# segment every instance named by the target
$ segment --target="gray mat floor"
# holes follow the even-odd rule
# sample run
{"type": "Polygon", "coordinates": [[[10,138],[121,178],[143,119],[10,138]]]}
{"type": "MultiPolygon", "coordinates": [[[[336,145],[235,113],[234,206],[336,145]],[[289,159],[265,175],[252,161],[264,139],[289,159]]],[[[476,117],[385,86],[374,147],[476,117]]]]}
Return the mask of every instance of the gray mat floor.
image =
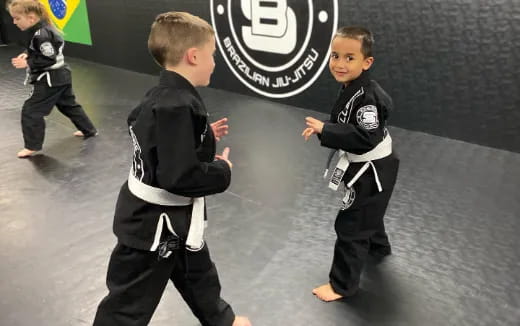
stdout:
{"type": "MultiPolygon", "coordinates": [[[[382,325],[518,325],[520,318],[520,196],[520,154],[475,145],[391,127],[395,147],[401,158],[400,176],[386,218],[394,254],[378,265],[368,264],[362,279],[362,290],[358,295],[343,302],[321,303],[311,293],[312,287],[326,282],[334,243],[333,221],[340,202],[340,195],[327,190],[322,175],[326,152],[314,138],[306,144],[300,136],[305,116],[325,117],[319,113],[208,88],[200,91],[213,118],[229,117],[231,132],[218,146],[230,146],[234,165],[232,185],[227,192],[210,198],[208,240],[223,286],[223,297],[231,303],[237,313],[248,315],[256,326],[307,325],[311,326],[382,325]]],[[[49,116],[43,154],[28,160],[18,160],[15,153],[23,147],[19,121],[21,106],[30,89],[23,86],[24,73],[10,67],[9,60],[19,49],[0,48],[0,320],[2,326],[56,325],[91,325],[97,304],[106,293],[104,281],[109,255],[116,241],[111,231],[112,216],[119,187],[124,182],[130,165],[130,141],[126,129],[126,116],[145,91],[156,82],[156,77],[69,58],[74,74],[74,86],[78,99],[100,130],[100,136],[84,141],[72,137],[73,125],[56,110],[49,116]]],[[[151,323],[156,326],[171,325],[194,326],[198,323],[173,287],[169,285],[151,323]]]]}

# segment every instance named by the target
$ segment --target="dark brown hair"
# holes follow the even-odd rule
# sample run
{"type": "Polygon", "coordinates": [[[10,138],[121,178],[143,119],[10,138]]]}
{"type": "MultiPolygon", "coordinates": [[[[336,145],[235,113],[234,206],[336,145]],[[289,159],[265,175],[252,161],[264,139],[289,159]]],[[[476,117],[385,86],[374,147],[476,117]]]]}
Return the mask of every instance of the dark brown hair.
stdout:
{"type": "Polygon", "coordinates": [[[349,26],[347,27],[343,27],[339,28],[334,36],[334,38],[338,37],[347,38],[353,39],[361,41],[361,51],[365,58],[372,56],[372,50],[374,43],[374,39],[373,35],[370,30],[363,27],[355,26],[349,26]]]}

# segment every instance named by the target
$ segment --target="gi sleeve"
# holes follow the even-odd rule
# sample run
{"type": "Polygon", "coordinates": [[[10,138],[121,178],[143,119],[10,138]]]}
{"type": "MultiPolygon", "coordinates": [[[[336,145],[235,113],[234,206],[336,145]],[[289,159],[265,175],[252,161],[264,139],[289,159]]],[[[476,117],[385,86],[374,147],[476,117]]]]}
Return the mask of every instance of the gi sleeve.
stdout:
{"type": "MultiPolygon", "coordinates": [[[[322,137],[322,134],[321,133],[317,133],[316,135],[319,140],[321,141],[322,137]]],[[[325,124],[329,123],[332,121],[329,119],[321,121],[325,124]]]]}
{"type": "Polygon", "coordinates": [[[385,120],[386,114],[383,113],[384,109],[377,107],[375,103],[371,101],[367,103],[366,102],[356,106],[349,121],[345,123],[339,123],[325,122],[320,139],[323,146],[335,149],[340,149],[355,154],[361,155],[373,149],[379,143],[383,140],[384,136],[385,120]]]}
{"type": "Polygon", "coordinates": [[[191,197],[200,197],[225,191],[231,182],[231,171],[226,161],[200,162],[197,156],[192,112],[189,107],[169,108],[159,108],[155,110],[156,118],[157,163],[156,176],[159,187],[179,195],[191,197]]]}
{"type": "Polygon", "coordinates": [[[128,126],[132,126],[137,119],[138,115],[139,115],[142,109],[139,105],[138,107],[134,108],[129,115],[127,119],[127,124],[128,126]]]}
{"type": "Polygon", "coordinates": [[[42,34],[34,37],[32,42],[35,52],[27,58],[27,62],[29,66],[32,70],[41,70],[56,64],[57,61],[57,57],[61,43],[57,42],[53,42],[52,38],[48,33],[42,32],[42,34]]]}

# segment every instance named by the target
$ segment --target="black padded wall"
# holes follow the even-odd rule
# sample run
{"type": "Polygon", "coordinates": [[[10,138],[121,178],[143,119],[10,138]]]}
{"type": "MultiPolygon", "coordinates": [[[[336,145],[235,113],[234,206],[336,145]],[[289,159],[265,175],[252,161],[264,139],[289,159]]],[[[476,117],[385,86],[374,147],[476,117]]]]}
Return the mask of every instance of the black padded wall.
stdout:
{"type": "MultiPolygon", "coordinates": [[[[375,63],[373,67],[373,76],[394,98],[396,108],[390,120],[391,125],[485,145],[520,152],[520,91],[520,0],[373,0],[367,1],[337,0],[338,26],[356,24],[366,26],[374,32],[376,39],[375,63]]],[[[226,15],[229,8],[226,0],[156,0],[152,1],[132,0],[113,0],[107,1],[87,0],[93,43],[92,47],[72,43],[67,45],[66,55],[72,56],[146,73],[156,73],[158,69],[147,53],[146,43],[149,27],[156,14],[170,10],[182,10],[191,12],[211,21],[211,7],[217,17],[217,4],[222,4],[226,15]]],[[[326,66],[312,85],[299,94],[284,98],[269,98],[254,92],[236,77],[220,52],[216,56],[217,65],[211,86],[324,112],[328,112],[338,86],[331,78],[326,66]]],[[[308,22],[310,3],[314,9],[314,26],[319,27],[318,14],[321,9],[329,13],[328,22],[332,20],[334,1],[300,0],[287,0],[287,4],[299,21],[297,47],[301,45],[307,26],[302,21],[308,22]]],[[[249,22],[240,9],[240,0],[231,0],[233,21],[237,34],[249,22]]],[[[318,49],[330,36],[330,31],[326,28],[313,31],[310,43],[318,49]]],[[[220,37],[226,33],[221,20],[216,27],[220,37]]],[[[250,50],[253,57],[262,60],[262,52],[250,50]]],[[[266,60],[277,61],[276,55],[266,54],[266,60]]],[[[295,50],[287,56],[297,55],[295,50]]]]}

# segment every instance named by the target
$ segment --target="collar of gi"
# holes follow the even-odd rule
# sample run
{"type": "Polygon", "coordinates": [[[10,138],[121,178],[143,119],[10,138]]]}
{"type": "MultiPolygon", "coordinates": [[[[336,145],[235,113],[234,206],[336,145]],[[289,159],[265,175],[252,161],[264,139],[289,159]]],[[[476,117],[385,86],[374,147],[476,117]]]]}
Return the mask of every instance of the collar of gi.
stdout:
{"type": "Polygon", "coordinates": [[[368,86],[370,83],[370,74],[369,70],[364,70],[358,78],[350,82],[348,86],[342,86],[340,96],[346,98],[350,99],[360,88],[364,86],[368,86]]]}
{"type": "Polygon", "coordinates": [[[178,89],[188,89],[191,93],[196,94],[199,99],[200,97],[194,86],[185,78],[181,75],[173,71],[165,70],[161,70],[159,84],[168,87],[178,89]]]}
{"type": "Polygon", "coordinates": [[[28,32],[32,35],[38,30],[44,26],[46,24],[42,21],[40,21],[28,29],[28,32]]]}
{"type": "Polygon", "coordinates": [[[361,87],[369,85],[371,81],[369,70],[363,71],[361,75],[356,79],[350,82],[348,86],[345,87],[344,84],[339,90],[336,101],[331,112],[331,118],[330,116],[331,121],[335,122],[338,114],[343,110],[346,103],[358,92],[361,87]]]}

